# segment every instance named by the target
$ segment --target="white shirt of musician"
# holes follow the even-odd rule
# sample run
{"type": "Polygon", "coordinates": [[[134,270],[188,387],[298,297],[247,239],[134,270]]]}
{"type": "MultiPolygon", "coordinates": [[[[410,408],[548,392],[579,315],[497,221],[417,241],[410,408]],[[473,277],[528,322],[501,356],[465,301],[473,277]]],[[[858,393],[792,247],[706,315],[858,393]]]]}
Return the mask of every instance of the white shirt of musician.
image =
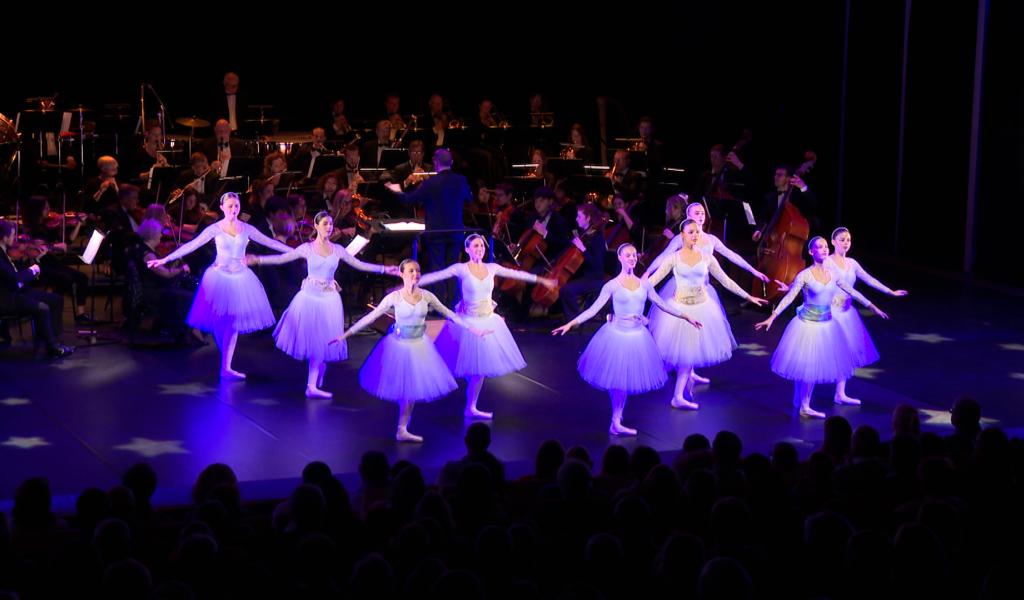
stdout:
{"type": "Polygon", "coordinates": [[[218,159],[220,162],[220,166],[219,177],[223,178],[227,177],[228,167],[231,157],[230,143],[227,143],[222,149],[218,142],[218,159]]]}
{"type": "Polygon", "coordinates": [[[227,94],[228,116],[228,120],[232,131],[237,131],[238,127],[236,113],[236,101],[237,95],[233,94],[227,94]]]}
{"type": "Polygon", "coordinates": [[[314,167],[317,159],[320,155],[319,151],[314,148],[311,152],[311,157],[309,166],[307,171],[306,178],[312,178],[313,174],[314,167]]]}

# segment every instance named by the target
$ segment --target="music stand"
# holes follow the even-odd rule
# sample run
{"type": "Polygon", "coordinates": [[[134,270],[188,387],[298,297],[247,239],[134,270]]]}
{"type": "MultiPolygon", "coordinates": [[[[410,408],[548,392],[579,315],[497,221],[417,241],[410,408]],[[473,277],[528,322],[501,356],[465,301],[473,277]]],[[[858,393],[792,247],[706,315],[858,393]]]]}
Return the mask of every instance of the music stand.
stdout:
{"type": "Polygon", "coordinates": [[[548,158],[545,169],[559,179],[572,176],[580,176],[584,175],[584,161],[579,159],[548,158]]]}
{"type": "Polygon", "coordinates": [[[181,174],[181,167],[169,166],[165,167],[153,167],[147,188],[152,192],[157,203],[162,203],[168,196],[181,174]]]}
{"type": "Polygon", "coordinates": [[[595,194],[600,198],[604,198],[614,194],[614,188],[610,179],[602,176],[596,177],[591,177],[578,175],[568,177],[568,188],[573,197],[579,199],[584,199],[590,194],[595,194]]]}
{"type": "Polygon", "coordinates": [[[532,194],[534,190],[542,186],[544,182],[542,178],[513,176],[504,178],[503,182],[510,183],[513,187],[513,197],[518,197],[528,199],[532,198],[532,194]]]}
{"type": "Polygon", "coordinates": [[[380,160],[378,166],[388,170],[392,170],[400,164],[409,160],[408,150],[405,148],[383,148],[381,154],[380,160]]]}
{"type": "Polygon", "coordinates": [[[249,178],[258,178],[262,171],[262,160],[254,157],[236,157],[232,156],[228,163],[227,177],[243,176],[249,178]]]}
{"type": "Polygon", "coordinates": [[[342,155],[322,155],[317,158],[313,168],[312,179],[316,180],[327,173],[340,170],[345,167],[345,157],[342,155]]]}

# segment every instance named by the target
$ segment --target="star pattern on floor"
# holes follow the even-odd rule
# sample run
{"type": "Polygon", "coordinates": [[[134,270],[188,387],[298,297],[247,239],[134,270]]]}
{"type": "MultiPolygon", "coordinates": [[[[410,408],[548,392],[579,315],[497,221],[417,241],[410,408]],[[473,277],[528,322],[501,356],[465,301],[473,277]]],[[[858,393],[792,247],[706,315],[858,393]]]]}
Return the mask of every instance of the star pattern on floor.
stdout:
{"type": "Polygon", "coordinates": [[[737,349],[742,351],[751,356],[766,356],[770,354],[767,350],[767,347],[759,343],[744,343],[738,345],[737,349]]]}
{"type": "Polygon", "coordinates": [[[1011,379],[1024,380],[1024,373],[1016,372],[1010,374],[1011,379]]]}
{"type": "Polygon", "coordinates": [[[865,379],[875,380],[877,375],[884,372],[884,369],[876,368],[857,368],[854,373],[854,376],[858,378],[865,379]]]}
{"type": "Polygon", "coordinates": [[[258,405],[267,406],[271,406],[278,405],[281,403],[277,400],[272,398],[257,398],[249,401],[249,403],[258,405]]]}
{"type": "Polygon", "coordinates": [[[31,400],[26,398],[13,397],[9,397],[2,400],[0,400],[0,404],[8,406],[19,406],[31,404],[31,400]]]}
{"type": "Polygon", "coordinates": [[[10,436],[6,441],[0,443],[0,445],[22,449],[30,449],[41,446],[47,446],[51,444],[43,438],[38,436],[28,437],[10,436]]]}
{"type": "Polygon", "coordinates": [[[134,437],[130,443],[114,446],[114,449],[131,452],[135,453],[147,458],[151,458],[165,454],[186,454],[190,452],[180,446],[184,443],[180,440],[155,440],[139,437],[134,437]]]}
{"type": "Polygon", "coordinates": [[[1001,349],[1011,351],[1024,351],[1024,344],[1014,343],[1008,343],[1004,344],[999,345],[1001,349]]]}
{"type": "Polygon", "coordinates": [[[158,384],[160,389],[159,395],[183,395],[197,397],[204,397],[218,390],[205,384],[192,382],[194,383],[172,384],[158,384]]]}
{"type": "Polygon", "coordinates": [[[952,341],[954,341],[953,338],[949,338],[936,333],[928,333],[924,334],[920,333],[907,333],[904,337],[904,341],[915,341],[932,344],[937,344],[952,341]]]}
{"type": "MultiPolygon", "coordinates": [[[[921,423],[926,425],[947,426],[952,427],[951,418],[951,414],[949,410],[926,409],[917,409],[921,419],[921,423]]],[[[997,419],[982,417],[980,422],[983,426],[998,423],[997,419]]]]}

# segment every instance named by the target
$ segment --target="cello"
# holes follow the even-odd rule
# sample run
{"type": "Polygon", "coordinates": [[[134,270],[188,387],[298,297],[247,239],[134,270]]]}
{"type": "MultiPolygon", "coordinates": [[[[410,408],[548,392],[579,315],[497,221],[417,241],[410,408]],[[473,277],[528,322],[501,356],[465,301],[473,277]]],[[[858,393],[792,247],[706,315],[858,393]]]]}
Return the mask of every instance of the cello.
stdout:
{"type": "MultiPolygon", "coordinates": [[[[757,269],[766,275],[770,281],[778,280],[788,284],[792,283],[796,276],[806,265],[803,258],[803,250],[810,236],[809,222],[795,205],[789,200],[793,189],[791,182],[783,199],[770,220],[763,230],[757,249],[757,269]]],[[[771,301],[777,300],[784,292],[774,286],[770,288],[763,282],[754,278],[750,295],[758,295],[771,301]]],[[[806,151],[804,161],[793,175],[801,177],[812,169],[817,159],[815,152],[806,151]]]]}
{"type": "MultiPolygon", "coordinates": [[[[560,293],[560,288],[566,284],[585,262],[585,255],[575,244],[571,243],[551,266],[544,276],[557,281],[557,285],[550,288],[538,285],[534,287],[531,297],[535,306],[538,305],[548,309],[558,300],[560,293]]],[[[589,235],[604,235],[599,231],[595,230],[589,235]]]]}

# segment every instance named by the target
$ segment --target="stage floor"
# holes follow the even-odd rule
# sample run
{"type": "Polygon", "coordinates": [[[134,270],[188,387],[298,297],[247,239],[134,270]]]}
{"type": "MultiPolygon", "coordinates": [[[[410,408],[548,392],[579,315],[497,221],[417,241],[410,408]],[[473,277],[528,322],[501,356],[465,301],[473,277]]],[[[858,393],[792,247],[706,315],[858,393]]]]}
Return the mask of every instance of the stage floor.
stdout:
{"type": "MultiPolygon", "coordinates": [[[[440,401],[417,406],[410,429],[427,439],[421,446],[393,442],[397,406],[371,398],[357,385],[357,370],[379,336],[358,336],[350,341],[350,360],[329,366],[324,387],[335,394],[334,400],[318,401],[304,399],[305,365],[277,351],[268,332],[241,337],[234,366],[250,375],[247,382],[218,382],[218,354],[215,347],[143,349],[121,345],[81,346],[72,358],[52,362],[29,360],[23,347],[6,350],[0,364],[4,385],[0,397],[0,510],[7,510],[18,483],[31,476],[48,477],[59,507],[73,507],[74,495],[89,486],[110,488],[131,463],[149,460],[160,474],[158,503],[186,503],[192,482],[203,467],[215,461],[230,464],[242,482],[245,499],[288,495],[305,463],[321,459],[350,481],[364,450],[379,449],[393,459],[413,459],[431,477],[445,462],[463,455],[463,381],[459,391],[440,401]]],[[[629,398],[624,423],[640,430],[638,438],[610,438],[607,433],[610,409],[607,396],[583,383],[574,366],[598,322],[559,339],[548,336],[541,321],[514,332],[529,365],[521,372],[485,382],[480,408],[494,411],[492,452],[510,463],[510,474],[529,472],[537,446],[548,438],[586,447],[597,462],[607,444],[648,445],[662,452],[677,451],[686,435],[698,432],[710,437],[723,428],[740,434],[748,451],[768,452],[775,441],[790,440],[805,455],[821,444],[823,426],[820,420],[800,420],[791,409],[791,384],[770,372],[768,362],[786,322],[781,320],[768,334],[752,330],[761,314],[739,309],[730,319],[740,347],[729,362],[700,371],[713,382],[696,388],[700,411],[673,410],[669,406],[673,378],[662,390],[629,398]]],[[[842,414],[854,425],[871,424],[887,436],[892,407],[905,402],[920,408],[926,429],[949,431],[948,409],[956,396],[970,393],[982,402],[985,417],[1017,436],[1024,427],[1024,332],[1023,297],[1006,291],[892,269],[878,271],[885,282],[910,289],[911,296],[899,300],[865,290],[893,319],[865,317],[883,359],[858,373],[848,391],[865,402],[861,407],[834,407],[831,402],[834,386],[817,386],[813,406],[830,414],[842,414]]]]}

